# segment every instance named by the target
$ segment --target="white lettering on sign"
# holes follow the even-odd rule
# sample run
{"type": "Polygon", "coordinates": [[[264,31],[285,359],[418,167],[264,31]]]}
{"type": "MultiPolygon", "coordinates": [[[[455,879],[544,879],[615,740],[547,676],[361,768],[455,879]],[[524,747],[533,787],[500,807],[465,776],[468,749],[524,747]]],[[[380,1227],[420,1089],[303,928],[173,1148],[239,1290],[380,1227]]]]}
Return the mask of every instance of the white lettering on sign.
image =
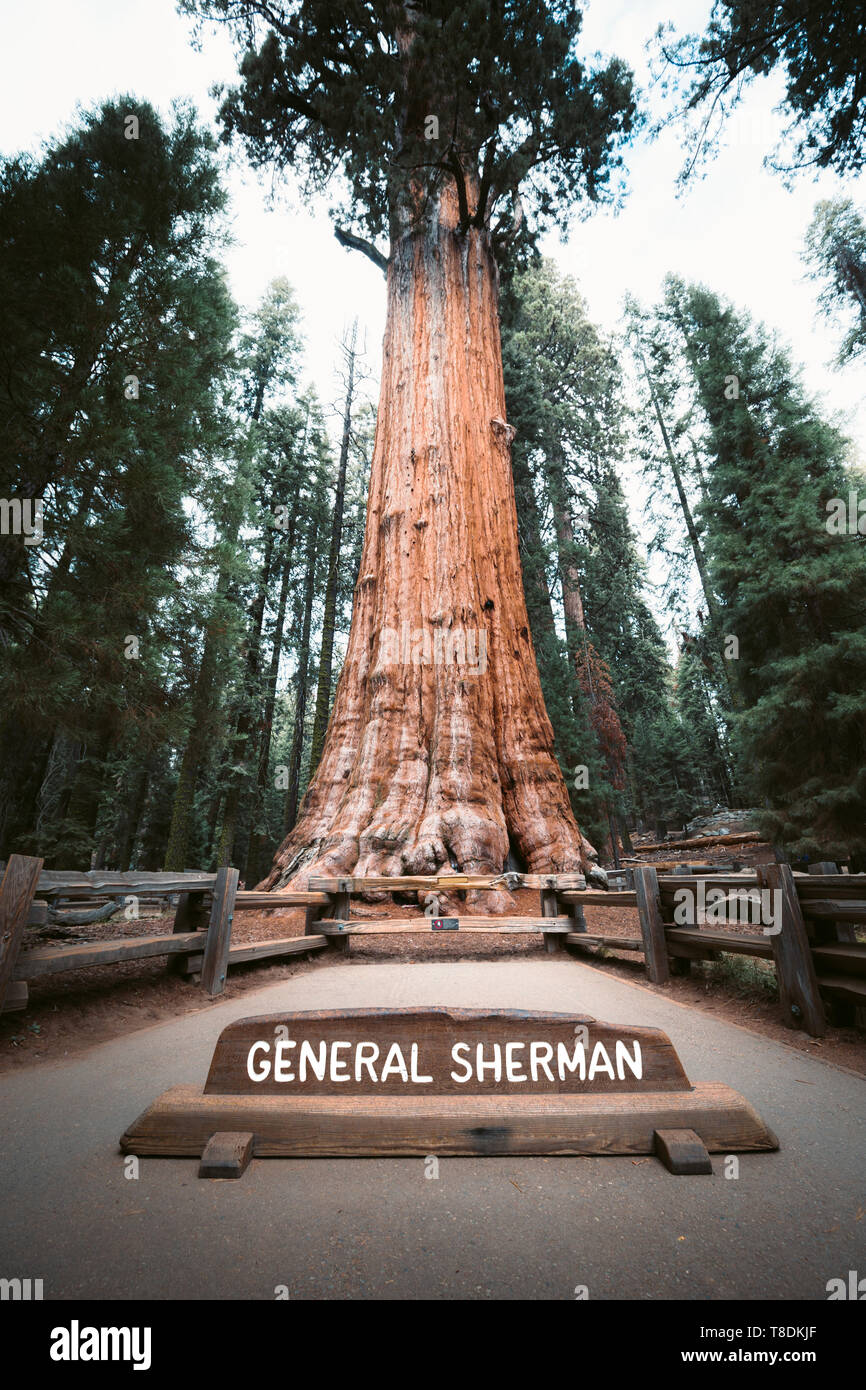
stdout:
{"type": "Polygon", "coordinates": [[[348,1068],[348,1062],[339,1060],[338,1049],[348,1049],[351,1044],[347,1041],[336,1041],[331,1044],[330,1081],[335,1082],[342,1082],[351,1080],[348,1068]]]}
{"type": "Polygon", "coordinates": [[[557,1070],[560,1079],[564,1079],[566,1069],[573,1072],[577,1068],[580,1080],[585,1080],[585,1051],[582,1043],[577,1042],[573,1053],[569,1056],[567,1045],[561,1043],[557,1043],[557,1070]]]}
{"type": "Polygon", "coordinates": [[[617,1040],[615,1046],[617,1074],[620,1079],[624,1079],[624,1064],[627,1065],[636,1079],[642,1079],[642,1060],[639,1042],[634,1042],[634,1054],[630,1057],[627,1045],[621,1040],[617,1040]]]}
{"type": "MultiPolygon", "coordinates": [[[[630,1045],[616,1039],[613,1058],[604,1043],[596,1041],[588,1063],[585,1045],[577,1040],[572,1048],[567,1044],[536,1040],[501,1043],[455,1043],[451,1050],[451,1079],[458,1084],[474,1082],[498,1084],[505,1078],[508,1083],[537,1082],[541,1076],[551,1082],[576,1074],[579,1080],[592,1082],[599,1075],[623,1082],[628,1072],[639,1081],[643,1076],[643,1059],[639,1040],[630,1045]]],[[[380,1064],[381,1049],[375,1042],[321,1041],[317,1044],[281,1039],[272,1050],[270,1042],[259,1040],[250,1045],[247,1057],[247,1074],[252,1081],[305,1082],[310,1073],[320,1082],[327,1076],[333,1083],[368,1080],[378,1084],[396,1076],[405,1084],[432,1084],[436,1078],[422,1072],[419,1043],[410,1044],[408,1064],[404,1049],[396,1042],[391,1045],[380,1064]],[[291,1049],[299,1048],[295,1058],[288,1055],[291,1049]]]]}
{"type": "Polygon", "coordinates": [[[327,1044],[323,1041],[319,1044],[318,1057],[314,1052],[312,1044],[305,1040],[301,1046],[299,1068],[300,1082],[306,1081],[308,1064],[316,1078],[320,1081],[324,1079],[327,1065],[327,1044]]]}
{"type": "Polygon", "coordinates": [[[252,1045],[248,1054],[247,1069],[248,1075],[252,1081],[260,1081],[266,1079],[269,1074],[270,1068],[270,1062],[263,1062],[258,1070],[254,1070],[255,1056],[256,1052],[260,1050],[267,1052],[270,1050],[270,1046],[267,1042],[259,1041],[252,1045]]]}
{"type": "Polygon", "coordinates": [[[530,1045],[530,1067],[531,1079],[535,1082],[538,1078],[539,1070],[543,1069],[548,1080],[553,1081],[554,1077],[549,1065],[553,1055],[553,1048],[550,1043],[533,1041],[530,1045]]]}
{"type": "Polygon", "coordinates": [[[278,1081],[290,1081],[295,1079],[294,1073],[289,1068],[289,1059],[285,1056],[288,1050],[296,1047],[296,1042],[287,1040],[280,1040],[276,1045],[274,1067],[274,1079],[278,1081]]]}

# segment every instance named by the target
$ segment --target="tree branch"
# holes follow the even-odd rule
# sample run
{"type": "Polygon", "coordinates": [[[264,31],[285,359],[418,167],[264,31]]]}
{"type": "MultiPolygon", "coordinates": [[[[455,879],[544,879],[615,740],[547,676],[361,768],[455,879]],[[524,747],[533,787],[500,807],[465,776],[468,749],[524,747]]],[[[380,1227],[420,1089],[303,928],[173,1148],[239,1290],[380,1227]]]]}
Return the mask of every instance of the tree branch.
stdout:
{"type": "Polygon", "coordinates": [[[335,227],[334,232],[337,240],[346,248],[359,250],[369,258],[384,274],[387,272],[388,260],[371,242],[343,228],[335,227]]]}
{"type": "Polygon", "coordinates": [[[478,204],[473,222],[476,227],[483,228],[487,218],[487,203],[491,187],[494,164],[496,144],[496,137],[495,132],[486,146],[484,155],[478,200],[478,204]]]}
{"type": "Polygon", "coordinates": [[[448,153],[448,166],[454,174],[457,190],[460,219],[459,228],[462,233],[467,232],[471,224],[471,219],[468,206],[464,172],[456,148],[452,145],[448,153]]]}

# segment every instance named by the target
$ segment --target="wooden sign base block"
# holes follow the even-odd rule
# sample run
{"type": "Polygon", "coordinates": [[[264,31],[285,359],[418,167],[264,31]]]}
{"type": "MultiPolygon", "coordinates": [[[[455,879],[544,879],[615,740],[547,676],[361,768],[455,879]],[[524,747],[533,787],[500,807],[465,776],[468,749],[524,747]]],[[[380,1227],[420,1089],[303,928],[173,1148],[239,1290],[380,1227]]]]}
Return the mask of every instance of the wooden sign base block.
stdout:
{"type": "Polygon", "coordinates": [[[712,1175],[712,1166],[706,1147],[694,1130],[656,1130],[654,1138],[656,1152],[666,1168],[675,1175],[712,1175]]]}
{"type": "Polygon", "coordinates": [[[650,1093],[614,1096],[453,1097],[271,1097],[206,1095],[200,1086],[178,1085],[165,1092],[123,1135],[120,1148],[127,1154],[200,1157],[213,1134],[222,1131],[252,1132],[255,1157],[554,1155],[628,1155],[655,1154],[655,1131],[693,1129],[709,1152],[759,1151],[777,1149],[778,1143],[751,1106],[737,1093],[722,1083],[702,1083],[686,1093],[650,1093]]]}
{"type": "Polygon", "coordinates": [[[253,1154],[254,1133],[250,1132],[238,1132],[218,1131],[212,1135],[203,1149],[199,1169],[199,1177],[217,1179],[235,1179],[240,1177],[246,1169],[253,1154]]]}
{"type": "Polygon", "coordinates": [[[690,1085],[668,1037],[659,1029],[618,1027],[580,1016],[498,1010],[476,1011],[443,1008],[323,1011],[241,1019],[220,1034],[205,1087],[178,1084],[159,1097],[120,1138],[123,1153],[202,1157],[202,1176],[239,1176],[250,1157],[403,1156],[625,1155],[658,1154],[672,1172],[710,1172],[708,1153],[775,1150],[779,1143],[745,1098],[721,1082],[690,1085]]]}

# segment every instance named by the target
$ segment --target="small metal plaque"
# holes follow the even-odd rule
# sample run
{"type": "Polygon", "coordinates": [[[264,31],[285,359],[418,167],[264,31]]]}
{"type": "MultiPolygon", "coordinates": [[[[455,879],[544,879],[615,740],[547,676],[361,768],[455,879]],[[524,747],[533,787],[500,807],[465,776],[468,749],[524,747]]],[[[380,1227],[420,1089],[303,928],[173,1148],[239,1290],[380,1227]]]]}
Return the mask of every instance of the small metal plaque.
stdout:
{"type": "Polygon", "coordinates": [[[448,930],[455,931],[459,929],[459,918],[435,918],[431,919],[431,930],[448,930]]]}

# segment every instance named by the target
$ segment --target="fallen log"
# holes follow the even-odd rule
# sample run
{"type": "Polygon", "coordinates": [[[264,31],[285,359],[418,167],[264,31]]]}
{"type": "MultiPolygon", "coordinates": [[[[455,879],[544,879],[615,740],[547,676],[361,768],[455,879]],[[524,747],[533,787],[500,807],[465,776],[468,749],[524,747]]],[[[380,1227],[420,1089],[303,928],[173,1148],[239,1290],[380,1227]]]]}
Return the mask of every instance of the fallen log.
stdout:
{"type": "Polygon", "coordinates": [[[48,921],[54,925],[67,926],[79,926],[107,920],[121,910],[124,905],[123,900],[112,900],[104,905],[93,909],[82,911],[60,911],[50,906],[48,910],[48,921]]]}
{"type": "Polygon", "coordinates": [[[636,854],[661,850],[697,848],[713,845],[740,844],[744,843],[765,842],[765,838],[759,831],[748,831],[717,835],[706,835],[688,839],[676,840],[640,845],[634,843],[633,848],[636,854]]]}

